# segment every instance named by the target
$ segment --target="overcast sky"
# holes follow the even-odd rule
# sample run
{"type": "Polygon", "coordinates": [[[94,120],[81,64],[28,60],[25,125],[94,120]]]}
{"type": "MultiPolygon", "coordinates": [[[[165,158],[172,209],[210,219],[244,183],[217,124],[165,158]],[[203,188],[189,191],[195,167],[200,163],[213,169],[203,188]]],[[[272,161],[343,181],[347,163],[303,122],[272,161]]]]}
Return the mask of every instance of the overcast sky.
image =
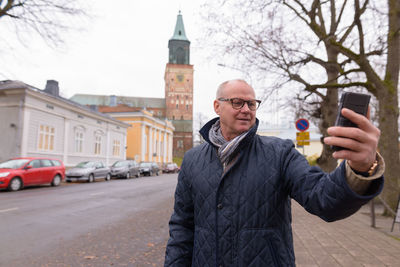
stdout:
{"type": "MultiPolygon", "coordinates": [[[[33,36],[26,43],[26,47],[22,47],[11,39],[7,44],[13,46],[13,50],[6,50],[0,48],[1,59],[0,79],[19,80],[43,90],[47,80],[51,79],[59,81],[60,91],[63,96],[68,98],[78,93],[151,97],[164,98],[164,76],[165,66],[168,60],[168,41],[173,35],[178,12],[182,12],[186,34],[191,43],[191,55],[190,62],[194,67],[194,114],[201,112],[210,118],[215,116],[212,106],[212,102],[215,96],[216,87],[225,80],[244,77],[240,72],[218,66],[218,62],[210,61],[211,52],[206,49],[201,49],[198,42],[202,32],[202,23],[199,13],[203,0],[195,0],[187,1],[171,0],[167,1],[157,0],[138,1],[120,0],[116,6],[109,1],[101,0],[92,0],[90,12],[94,16],[84,24],[85,31],[72,33],[64,35],[65,45],[55,50],[50,48],[33,36]]],[[[262,115],[261,109],[258,117],[262,115]]]]}

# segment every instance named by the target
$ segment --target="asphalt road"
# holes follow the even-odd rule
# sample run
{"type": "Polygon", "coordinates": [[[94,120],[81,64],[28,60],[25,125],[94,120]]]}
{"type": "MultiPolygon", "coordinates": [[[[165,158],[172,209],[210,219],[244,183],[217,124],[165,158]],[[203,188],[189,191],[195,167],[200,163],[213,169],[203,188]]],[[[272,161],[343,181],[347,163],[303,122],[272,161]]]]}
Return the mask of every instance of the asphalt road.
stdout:
{"type": "Polygon", "coordinates": [[[93,183],[67,183],[57,187],[44,186],[25,189],[17,192],[8,192],[0,191],[0,266],[157,266],[161,266],[163,261],[163,252],[168,235],[168,220],[172,211],[173,195],[177,179],[177,174],[166,174],[159,176],[125,180],[100,181],[93,183]]]}

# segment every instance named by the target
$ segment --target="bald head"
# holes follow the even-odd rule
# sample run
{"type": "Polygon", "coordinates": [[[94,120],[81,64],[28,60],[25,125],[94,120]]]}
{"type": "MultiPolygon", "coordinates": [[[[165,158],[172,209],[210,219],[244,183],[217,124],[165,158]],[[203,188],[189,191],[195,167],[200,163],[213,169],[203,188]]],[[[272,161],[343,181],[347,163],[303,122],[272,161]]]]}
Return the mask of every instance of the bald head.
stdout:
{"type": "Polygon", "coordinates": [[[225,89],[229,86],[227,85],[232,85],[237,84],[246,85],[250,87],[251,87],[245,80],[239,79],[232,79],[234,80],[229,80],[222,83],[218,86],[216,94],[216,99],[223,97],[226,97],[226,91],[225,89]]]}

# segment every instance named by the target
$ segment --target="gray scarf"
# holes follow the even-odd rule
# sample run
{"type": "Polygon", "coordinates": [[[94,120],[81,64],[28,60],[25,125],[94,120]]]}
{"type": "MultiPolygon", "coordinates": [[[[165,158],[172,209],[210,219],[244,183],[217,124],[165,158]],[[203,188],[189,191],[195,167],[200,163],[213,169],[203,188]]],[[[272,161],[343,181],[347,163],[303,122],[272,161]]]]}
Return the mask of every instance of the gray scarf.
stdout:
{"type": "Polygon", "coordinates": [[[233,156],[233,154],[238,146],[241,140],[247,135],[248,131],[247,131],[236,137],[230,141],[227,141],[223,136],[221,132],[220,124],[220,120],[217,120],[212,126],[209,132],[209,138],[212,143],[216,146],[218,147],[218,153],[217,153],[220,160],[224,167],[232,160],[233,156]]]}

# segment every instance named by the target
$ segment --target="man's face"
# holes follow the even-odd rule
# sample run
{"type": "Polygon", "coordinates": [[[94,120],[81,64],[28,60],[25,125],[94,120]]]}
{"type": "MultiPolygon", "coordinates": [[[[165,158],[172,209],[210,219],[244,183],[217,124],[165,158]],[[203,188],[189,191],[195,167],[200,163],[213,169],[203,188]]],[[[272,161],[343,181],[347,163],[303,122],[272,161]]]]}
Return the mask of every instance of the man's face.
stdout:
{"type": "Polygon", "coordinates": [[[246,83],[241,81],[232,81],[227,84],[214,102],[214,108],[216,113],[220,116],[220,120],[221,130],[223,135],[226,140],[231,140],[242,133],[249,130],[255,123],[256,117],[256,112],[249,109],[247,102],[241,109],[234,109],[230,101],[219,101],[218,98],[226,98],[224,99],[239,98],[245,100],[255,100],[255,94],[253,88],[246,83]]]}

